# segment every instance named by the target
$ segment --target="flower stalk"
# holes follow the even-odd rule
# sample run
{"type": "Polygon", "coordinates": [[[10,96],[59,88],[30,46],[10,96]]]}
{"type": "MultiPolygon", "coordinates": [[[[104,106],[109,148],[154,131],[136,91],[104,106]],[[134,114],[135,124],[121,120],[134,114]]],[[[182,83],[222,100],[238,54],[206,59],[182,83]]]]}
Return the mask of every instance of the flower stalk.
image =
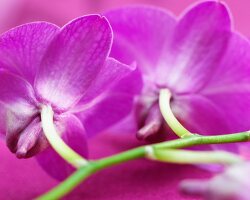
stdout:
{"type": "Polygon", "coordinates": [[[186,150],[166,149],[160,149],[154,151],[154,156],[153,160],[157,160],[163,162],[173,163],[180,164],[216,164],[229,165],[238,163],[243,162],[242,158],[235,154],[230,153],[225,151],[196,151],[186,150]]]}
{"type": "Polygon", "coordinates": [[[58,199],[62,197],[70,192],[84,180],[95,173],[99,171],[108,167],[123,163],[128,161],[133,160],[144,157],[145,155],[145,148],[143,147],[139,147],[134,149],[112,156],[102,159],[95,161],[90,162],[84,167],[80,168],[63,182],[53,189],[45,194],[37,198],[37,200],[43,200],[58,199]]]}
{"type": "Polygon", "coordinates": [[[171,94],[169,90],[167,89],[162,89],[161,91],[160,89],[159,101],[159,105],[161,113],[166,122],[173,131],[178,137],[182,138],[190,136],[192,136],[194,135],[190,132],[177,120],[172,111],[170,105],[171,94]]]}
{"type": "Polygon", "coordinates": [[[42,106],[41,112],[41,116],[42,128],[47,139],[54,150],[66,161],[74,167],[77,168],[84,166],[89,162],[69,147],[63,140],[57,132],[57,131],[54,124],[53,118],[53,114],[54,114],[52,109],[51,106],[42,106]]]}
{"type": "MultiPolygon", "coordinates": [[[[149,145],[139,147],[105,158],[96,161],[88,162],[85,166],[80,168],[63,182],[53,189],[45,194],[36,199],[40,200],[59,199],[70,192],[84,180],[88,177],[97,172],[103,169],[135,159],[148,157],[149,149],[149,145]]],[[[220,144],[224,143],[245,142],[250,140],[250,132],[243,132],[241,133],[231,134],[215,136],[199,136],[187,137],[180,139],[160,143],[152,145],[150,145],[150,152],[152,156],[152,151],[153,149],[153,155],[155,151],[163,150],[167,150],[183,148],[193,146],[204,144],[220,144]]],[[[225,158],[225,153],[219,153],[219,158],[215,158],[220,162],[226,164],[240,161],[240,159],[236,158],[232,153],[229,157],[229,152],[225,158]]],[[[199,163],[199,159],[201,159],[201,154],[197,153],[198,154],[189,154],[196,163],[199,163]]],[[[202,158],[201,163],[207,162],[207,163],[217,156],[210,154],[210,157],[202,158]]]]}

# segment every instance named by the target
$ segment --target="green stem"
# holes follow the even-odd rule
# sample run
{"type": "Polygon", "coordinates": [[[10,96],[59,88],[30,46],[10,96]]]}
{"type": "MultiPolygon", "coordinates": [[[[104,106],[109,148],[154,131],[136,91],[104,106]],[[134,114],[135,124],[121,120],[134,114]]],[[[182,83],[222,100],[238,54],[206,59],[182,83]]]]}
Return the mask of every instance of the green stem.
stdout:
{"type": "Polygon", "coordinates": [[[174,149],[183,148],[197,145],[208,144],[218,144],[225,143],[242,142],[249,141],[250,137],[250,132],[242,132],[242,133],[222,135],[216,136],[194,136],[156,144],[149,146],[144,146],[140,147],[109,157],[88,163],[88,165],[84,167],[79,169],[72,175],[67,179],[56,187],[47,193],[37,198],[39,200],[44,200],[57,199],[62,197],[67,194],[75,188],[80,182],[96,172],[111,166],[123,163],[132,160],[145,157],[150,157],[149,152],[155,150],[174,149]]]}
{"type": "Polygon", "coordinates": [[[87,160],[73,150],[65,143],[57,132],[57,131],[54,125],[53,118],[53,114],[54,114],[52,109],[51,106],[43,106],[41,112],[41,120],[43,131],[46,137],[50,144],[57,153],[66,161],[74,167],[77,168],[87,165],[87,160]]]}
{"type": "Polygon", "coordinates": [[[58,199],[62,197],[70,192],[84,180],[90,176],[91,175],[97,172],[110,166],[112,166],[132,160],[139,158],[141,158],[145,156],[145,148],[143,147],[139,147],[134,149],[133,149],[113,156],[102,159],[96,161],[90,162],[87,166],[80,168],[63,182],[53,189],[45,194],[37,198],[37,200],[45,200],[58,199]]]}
{"type": "Polygon", "coordinates": [[[193,136],[181,139],[174,140],[166,142],[164,142],[153,145],[156,148],[176,148],[174,149],[189,147],[198,145],[213,144],[236,143],[234,142],[245,142],[250,140],[250,132],[244,132],[240,133],[230,134],[211,136],[193,136]]]}
{"type": "Polygon", "coordinates": [[[196,151],[186,150],[166,149],[158,149],[160,150],[155,150],[153,156],[153,160],[157,160],[163,162],[173,163],[184,164],[213,164],[211,163],[227,165],[238,163],[244,161],[238,155],[234,154],[224,151],[196,151]]]}
{"type": "Polygon", "coordinates": [[[91,175],[95,173],[95,168],[89,162],[88,166],[80,168],[74,173],[64,181],[57,186],[57,187],[41,196],[42,197],[35,198],[38,200],[47,200],[58,199],[62,197],[70,192],[84,180],[90,176],[91,175]]]}
{"type": "Polygon", "coordinates": [[[166,122],[176,135],[182,138],[189,136],[190,136],[194,135],[190,132],[177,120],[172,111],[170,105],[171,94],[169,90],[167,89],[162,89],[161,91],[160,89],[159,101],[159,105],[161,113],[166,122]]]}

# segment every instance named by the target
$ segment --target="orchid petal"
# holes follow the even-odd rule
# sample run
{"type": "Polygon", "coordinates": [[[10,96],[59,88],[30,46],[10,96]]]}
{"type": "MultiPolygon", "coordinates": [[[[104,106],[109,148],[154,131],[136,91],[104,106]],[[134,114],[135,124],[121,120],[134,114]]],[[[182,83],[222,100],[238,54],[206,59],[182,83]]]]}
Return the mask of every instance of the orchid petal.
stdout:
{"type": "Polygon", "coordinates": [[[190,132],[202,134],[225,134],[230,132],[229,124],[225,120],[226,115],[224,111],[219,107],[211,101],[205,97],[201,95],[196,95],[192,94],[192,95],[179,96],[173,97],[173,101],[171,105],[174,114],[178,119],[190,132]]]}
{"type": "Polygon", "coordinates": [[[45,55],[35,81],[35,85],[36,91],[40,97],[46,101],[49,101],[57,107],[61,109],[67,109],[71,106],[79,101],[83,94],[91,84],[95,77],[101,69],[109,52],[111,43],[112,35],[110,26],[105,18],[97,15],[87,16],[81,17],[71,22],[62,28],[60,32],[53,40],[45,55]]]}
{"type": "MultiPolygon", "coordinates": [[[[0,137],[6,138],[4,137],[6,133],[6,124],[5,120],[0,120],[0,137]]],[[[4,118],[6,117],[6,110],[5,105],[4,107],[2,103],[2,106],[0,103],[0,116],[4,118]]]]}
{"type": "MultiPolygon", "coordinates": [[[[97,76],[82,98],[78,104],[79,106],[92,100],[96,97],[97,97],[106,90],[110,88],[120,81],[123,78],[127,76],[127,75],[135,70],[135,66],[130,66],[123,64],[116,60],[112,58],[108,58],[105,64],[102,68],[97,76]]],[[[137,88],[140,84],[140,78],[139,80],[135,87],[137,88]]]]}
{"type": "Polygon", "coordinates": [[[4,70],[0,70],[0,107],[2,120],[0,130],[6,134],[6,138],[7,144],[11,151],[15,152],[18,139],[20,133],[27,125],[32,119],[36,113],[36,109],[35,106],[36,102],[34,96],[33,90],[31,85],[20,77],[4,70]]]}
{"type": "Polygon", "coordinates": [[[179,21],[172,36],[170,45],[168,47],[162,55],[162,57],[159,61],[157,71],[157,76],[158,84],[167,84],[168,87],[173,89],[177,93],[196,92],[203,87],[216,68],[218,63],[223,56],[224,50],[227,46],[230,35],[231,28],[230,25],[230,18],[229,13],[223,3],[215,1],[209,1],[207,2],[201,3],[191,8],[179,21]]]}
{"type": "MultiPolygon", "coordinates": [[[[171,106],[175,115],[178,119],[189,131],[193,133],[197,133],[203,135],[212,135],[225,134],[234,133],[231,128],[232,121],[226,120],[227,116],[223,109],[222,109],[212,101],[204,96],[200,95],[196,95],[192,94],[192,95],[179,96],[175,98],[171,106]]],[[[213,149],[230,151],[238,154],[238,148],[237,144],[221,144],[219,145],[213,145],[211,146],[213,149]]],[[[200,148],[203,149],[203,147],[200,148]]]]}
{"type": "MultiPolygon", "coordinates": [[[[86,157],[88,153],[87,146],[85,131],[81,123],[78,118],[73,115],[65,115],[60,117],[57,122],[55,122],[58,131],[65,142],[75,151],[84,157],[86,157]]],[[[61,180],[65,178],[69,175],[74,171],[74,168],[70,165],[64,160],[50,147],[49,146],[46,150],[36,156],[38,162],[46,172],[55,178],[61,180]]]]}
{"type": "Polygon", "coordinates": [[[112,26],[114,33],[114,43],[112,47],[111,56],[112,56],[127,64],[129,64],[136,61],[143,72],[149,74],[154,73],[156,65],[163,49],[166,44],[169,40],[169,38],[173,30],[175,24],[175,20],[170,14],[163,10],[149,7],[136,7],[130,7],[118,9],[109,12],[105,14],[112,26]]]}
{"type": "Polygon", "coordinates": [[[47,48],[50,43],[51,39],[55,36],[59,29],[56,25],[45,22],[37,22],[25,24],[21,26],[16,27],[5,33],[0,37],[0,60],[1,66],[21,76],[27,80],[32,84],[33,84],[36,73],[42,59],[47,48]]]}
{"type": "MultiPolygon", "coordinates": [[[[173,105],[173,109],[176,115],[187,127],[191,132],[211,135],[233,133],[247,131],[250,129],[250,78],[248,75],[250,72],[249,62],[250,58],[250,43],[237,33],[231,35],[231,36],[226,49],[224,49],[224,55],[220,62],[217,63],[217,67],[213,74],[202,90],[197,94],[181,95],[174,97],[173,105]]],[[[237,152],[240,148],[241,145],[231,144],[229,145],[212,145],[216,149],[220,149],[237,152]]]]}
{"type": "Polygon", "coordinates": [[[129,74],[114,85],[110,88],[109,88],[96,98],[92,101],[85,105],[83,105],[81,112],[76,113],[83,123],[86,129],[88,136],[92,136],[108,128],[116,123],[122,119],[129,114],[133,106],[134,98],[135,94],[137,94],[141,90],[142,82],[140,74],[138,70],[136,70],[129,74]]]}
{"type": "Polygon", "coordinates": [[[209,99],[221,109],[224,113],[224,120],[226,120],[230,126],[230,132],[239,132],[246,131],[250,130],[250,67],[249,63],[250,57],[250,44],[248,40],[237,34],[233,34],[228,45],[227,49],[225,50],[225,54],[218,68],[214,73],[210,80],[201,92],[205,96],[209,99]]]}

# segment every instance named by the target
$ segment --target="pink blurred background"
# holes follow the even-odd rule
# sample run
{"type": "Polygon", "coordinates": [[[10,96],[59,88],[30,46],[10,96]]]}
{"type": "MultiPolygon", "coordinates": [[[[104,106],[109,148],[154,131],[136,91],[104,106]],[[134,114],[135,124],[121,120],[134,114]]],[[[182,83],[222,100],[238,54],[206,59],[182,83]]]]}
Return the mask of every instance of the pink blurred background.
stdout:
{"type": "MultiPolygon", "coordinates": [[[[99,199],[170,199],[174,200],[181,199],[197,199],[193,198],[181,197],[178,193],[177,188],[179,181],[185,178],[200,178],[209,176],[208,172],[205,172],[192,166],[181,166],[160,164],[141,160],[107,170],[95,176],[85,183],[67,198],[68,199],[99,199]],[[144,192],[149,193],[149,196],[142,196],[144,192]],[[155,184],[156,179],[159,184],[155,184]]],[[[0,32],[3,32],[15,26],[26,22],[35,21],[49,21],[61,26],[70,20],[78,16],[94,13],[102,13],[110,9],[131,4],[148,4],[163,7],[178,15],[187,7],[196,0],[110,0],[106,1],[102,0],[0,0],[0,32]]],[[[0,141],[0,199],[31,199],[54,186],[57,182],[48,176],[37,164],[34,159],[24,160],[17,160],[7,149],[3,141],[0,141]]],[[[98,137],[90,142],[91,153],[94,157],[98,157],[114,153],[126,149],[130,148],[137,143],[134,137],[130,136],[127,139],[125,135],[115,138],[103,136],[98,137]]],[[[232,12],[236,29],[247,36],[250,36],[250,25],[249,21],[250,17],[250,0],[225,0],[232,12]]]]}
{"type": "MultiPolygon", "coordinates": [[[[102,0],[0,0],[0,31],[2,32],[16,25],[27,22],[41,20],[49,21],[57,24],[62,25],[68,21],[78,16],[93,13],[102,13],[110,9],[115,8],[121,6],[132,4],[146,4],[164,7],[164,8],[168,9],[177,15],[180,13],[188,6],[192,3],[198,1],[192,0],[106,0],[108,1],[102,0]]],[[[250,14],[249,10],[250,8],[250,0],[224,0],[229,7],[232,12],[235,24],[235,28],[244,34],[250,37],[250,22],[249,24],[250,14]]]]}

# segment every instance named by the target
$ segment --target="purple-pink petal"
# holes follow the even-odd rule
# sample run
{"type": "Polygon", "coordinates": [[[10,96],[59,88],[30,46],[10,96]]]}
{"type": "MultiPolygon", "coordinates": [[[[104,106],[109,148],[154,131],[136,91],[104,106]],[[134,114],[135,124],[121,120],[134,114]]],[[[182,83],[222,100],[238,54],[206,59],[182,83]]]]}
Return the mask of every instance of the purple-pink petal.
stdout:
{"type": "Polygon", "coordinates": [[[76,103],[91,84],[97,74],[103,65],[110,50],[112,35],[110,26],[106,19],[98,15],[87,16],[81,17],[64,26],[61,30],[55,37],[51,43],[45,55],[40,68],[36,77],[35,85],[36,91],[40,97],[46,101],[50,101],[52,104],[60,109],[66,109],[76,103]]]}
{"type": "Polygon", "coordinates": [[[177,93],[196,92],[201,89],[213,74],[219,62],[222,57],[230,36],[230,30],[231,30],[229,13],[223,3],[212,1],[204,2],[192,7],[180,18],[172,36],[170,44],[163,54],[159,62],[157,70],[157,82],[162,85],[167,84],[167,86],[177,93]]]}
{"type": "MultiPolygon", "coordinates": [[[[63,115],[65,116],[60,116],[60,118],[55,122],[56,124],[57,130],[61,135],[62,138],[65,142],[70,147],[79,154],[85,157],[88,155],[87,144],[85,132],[85,130],[82,124],[79,120],[78,118],[73,115],[63,115]]],[[[36,156],[38,162],[47,173],[53,177],[59,180],[62,180],[72,173],[75,169],[70,165],[63,159],[50,147],[49,146],[46,150],[36,156]]]]}
{"type": "MultiPolygon", "coordinates": [[[[235,125],[232,125],[233,119],[227,116],[226,112],[217,105],[210,99],[205,96],[198,94],[191,94],[193,95],[178,96],[174,97],[174,100],[171,105],[173,112],[178,119],[183,125],[186,128],[191,132],[206,135],[214,135],[223,134],[234,133],[231,127],[235,125]]],[[[212,145],[211,148],[218,150],[225,150],[239,153],[237,144],[231,143],[233,144],[228,144],[212,145]]],[[[199,149],[202,147],[198,147],[199,149]]]]}
{"type": "Polygon", "coordinates": [[[169,87],[176,92],[193,92],[199,90],[206,82],[208,78],[212,73],[217,63],[223,55],[223,51],[227,44],[230,34],[231,27],[229,14],[224,4],[213,1],[209,1],[197,5],[193,7],[182,17],[177,24],[175,19],[168,13],[162,10],[156,8],[140,6],[136,7],[130,7],[119,9],[106,13],[114,31],[114,43],[112,48],[111,55],[115,58],[127,63],[134,61],[138,62],[138,66],[145,76],[145,81],[155,82],[159,85],[169,87]],[[188,73],[188,77],[183,75],[188,73]]]}
{"type": "MultiPolygon", "coordinates": [[[[134,70],[135,72],[135,66],[131,66],[123,64],[116,60],[112,58],[108,58],[98,74],[90,86],[87,91],[85,91],[83,96],[82,98],[76,107],[76,109],[82,105],[87,103],[95,98],[98,98],[99,95],[103,95],[103,93],[119,82],[122,78],[126,77],[129,73],[133,73],[134,70]]],[[[137,85],[140,85],[140,82],[138,81],[137,85]]],[[[131,87],[139,87],[135,85],[134,85],[131,87]]],[[[132,77],[135,78],[136,80],[136,77],[132,77]]],[[[138,76],[140,76],[139,73],[138,76]]]]}
{"type": "Polygon", "coordinates": [[[141,76],[137,69],[123,78],[118,82],[110,88],[109,88],[96,98],[92,101],[85,105],[79,110],[77,114],[83,123],[86,129],[88,136],[92,136],[96,134],[101,131],[103,131],[116,123],[122,119],[127,116],[132,109],[134,100],[134,96],[140,92],[142,84],[141,76]]]}
{"type": "MultiPolygon", "coordinates": [[[[0,69],[0,86],[1,84],[0,91],[0,100],[2,104],[9,107],[19,103],[21,105],[19,106],[29,107],[35,104],[36,100],[35,99],[34,92],[32,86],[25,80],[21,77],[5,70],[4,69],[0,69]]],[[[16,108],[12,108],[13,110],[16,108]]]]}
{"type": "Polygon", "coordinates": [[[131,64],[132,62],[136,61],[141,68],[142,71],[150,76],[153,74],[158,62],[160,56],[165,45],[169,42],[169,38],[172,32],[175,25],[175,20],[170,14],[163,10],[149,7],[133,6],[114,10],[106,13],[105,15],[111,23],[114,34],[114,42],[112,46],[111,56],[112,56],[127,64],[131,64]]]}
{"type": "Polygon", "coordinates": [[[3,34],[0,38],[0,65],[8,70],[21,76],[33,84],[37,70],[43,57],[46,50],[52,39],[59,30],[59,29],[56,25],[45,22],[36,22],[22,25],[12,29],[3,34]]]}
{"type": "MultiPolygon", "coordinates": [[[[226,6],[222,3],[218,1],[206,1],[193,6],[175,22],[165,21],[165,25],[159,18],[158,9],[143,7],[116,9],[118,10],[108,12],[107,16],[114,30],[114,47],[111,54],[117,59],[121,59],[127,62],[134,60],[139,63],[139,69],[142,71],[144,80],[144,88],[140,99],[145,100],[152,93],[157,103],[158,91],[162,88],[168,88],[171,92],[173,96],[171,104],[174,113],[181,122],[185,126],[191,131],[198,133],[209,134],[229,133],[249,130],[250,118],[249,72],[249,65],[250,55],[249,42],[244,39],[232,31],[230,14],[226,6]],[[161,37],[167,25],[171,27],[166,35],[165,40],[161,37]],[[146,19],[146,25],[142,27],[141,22],[141,17],[146,19]],[[163,42],[161,48],[159,48],[159,41],[163,42]],[[154,51],[150,57],[148,51],[154,51]],[[151,20],[155,22],[147,26],[151,20]],[[151,73],[147,73],[150,65],[151,73]],[[135,30],[129,35],[130,30],[135,30]],[[150,21],[147,20],[150,14],[150,21]],[[147,37],[150,33],[152,37],[147,37]],[[141,41],[137,39],[141,37],[141,41]]],[[[154,102],[145,101],[142,111],[148,115],[148,109],[154,102]]],[[[161,11],[161,19],[170,15],[161,11]]],[[[144,118],[139,116],[138,122],[144,118]]]]}
{"type": "MultiPolygon", "coordinates": [[[[6,127],[5,120],[0,120],[0,140],[2,138],[6,138],[4,137],[6,133],[6,127]]],[[[6,116],[6,110],[4,106],[3,105],[2,107],[0,103],[0,116],[2,116],[4,119],[6,116]]]]}
{"type": "Polygon", "coordinates": [[[36,106],[35,108],[36,102],[34,96],[33,90],[30,84],[26,81],[20,77],[4,70],[0,70],[0,97],[1,123],[1,132],[6,135],[6,139],[7,145],[11,151],[15,152],[17,147],[17,143],[20,133],[27,125],[32,119],[32,118],[36,113],[36,106]]]}
{"type": "Polygon", "coordinates": [[[212,102],[219,108],[224,111],[224,120],[228,123],[230,128],[230,132],[238,132],[250,130],[250,67],[249,63],[250,57],[250,44],[248,40],[237,34],[232,34],[230,41],[225,51],[223,58],[219,64],[218,62],[218,66],[210,80],[201,92],[201,94],[207,98],[212,102]]]}
{"type": "Polygon", "coordinates": [[[203,96],[198,94],[194,94],[190,95],[186,95],[173,97],[174,101],[170,104],[174,114],[183,125],[190,131],[195,133],[204,134],[223,134],[229,133],[230,129],[229,128],[229,124],[225,121],[226,117],[224,110],[219,107],[210,100],[203,96]]]}

